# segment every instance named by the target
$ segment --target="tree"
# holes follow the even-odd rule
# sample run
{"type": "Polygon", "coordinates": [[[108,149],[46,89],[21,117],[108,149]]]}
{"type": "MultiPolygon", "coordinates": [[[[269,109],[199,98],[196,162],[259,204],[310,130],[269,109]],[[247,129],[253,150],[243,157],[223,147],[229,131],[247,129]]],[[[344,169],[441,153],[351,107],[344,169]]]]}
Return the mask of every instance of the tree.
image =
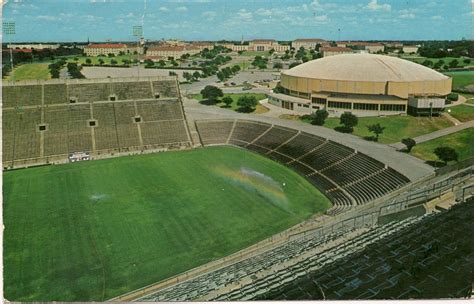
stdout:
{"type": "Polygon", "coordinates": [[[98,61],[100,65],[103,65],[104,64],[104,60],[101,58],[100,57],[98,61]]]}
{"type": "Polygon", "coordinates": [[[324,125],[326,119],[329,115],[329,114],[326,110],[322,109],[320,109],[311,115],[311,124],[316,125],[320,125],[320,126],[324,125]]]}
{"type": "Polygon", "coordinates": [[[209,85],[208,85],[203,89],[202,89],[200,93],[204,99],[207,99],[215,102],[218,98],[223,96],[223,93],[221,89],[217,87],[209,85]]]}
{"type": "Polygon", "coordinates": [[[89,58],[88,58],[85,60],[86,64],[91,64],[92,62],[93,61],[89,58]]]}
{"type": "Polygon", "coordinates": [[[196,80],[197,79],[201,77],[201,74],[197,71],[196,70],[193,74],[193,76],[196,80]]]}
{"type": "Polygon", "coordinates": [[[276,69],[281,69],[283,68],[283,64],[280,62],[276,62],[273,64],[273,68],[276,69]]]}
{"type": "Polygon", "coordinates": [[[115,54],[111,53],[110,54],[109,52],[108,57],[115,57],[115,54]]]}
{"type": "Polygon", "coordinates": [[[220,71],[216,74],[217,76],[217,77],[220,81],[224,81],[226,77],[225,76],[223,72],[221,71],[220,71]]]}
{"type": "Polygon", "coordinates": [[[188,72],[183,72],[183,76],[187,81],[191,81],[193,78],[192,74],[188,72]]]}
{"type": "Polygon", "coordinates": [[[299,65],[301,63],[297,62],[294,62],[290,64],[289,67],[290,69],[294,67],[299,65]]]}
{"type": "Polygon", "coordinates": [[[164,67],[166,64],[164,60],[159,60],[158,64],[162,67],[164,67]]]}
{"type": "Polygon", "coordinates": [[[459,63],[457,59],[452,60],[449,64],[450,69],[451,68],[455,68],[457,67],[459,63]]]}
{"type": "Polygon", "coordinates": [[[405,138],[401,141],[406,147],[406,149],[408,153],[409,153],[416,144],[416,141],[414,139],[410,138],[405,138]]]}
{"type": "Polygon", "coordinates": [[[222,102],[227,106],[225,107],[230,107],[231,103],[232,105],[233,99],[229,96],[225,96],[222,100],[222,102]]]}
{"type": "Polygon", "coordinates": [[[346,133],[352,133],[353,131],[353,127],[355,127],[358,123],[358,118],[354,114],[346,112],[347,113],[343,113],[340,117],[340,125],[341,123],[344,127],[338,129],[338,131],[340,131],[346,133]]]}
{"type": "Polygon", "coordinates": [[[470,64],[471,63],[471,59],[469,58],[467,58],[462,61],[466,64],[470,64]]]}
{"type": "Polygon", "coordinates": [[[116,65],[117,63],[118,62],[114,59],[112,59],[111,62],[112,65],[116,65]]]}
{"type": "Polygon", "coordinates": [[[238,65],[234,65],[231,69],[233,73],[236,73],[241,70],[240,66],[238,65]]]}
{"type": "Polygon", "coordinates": [[[245,95],[238,98],[237,104],[239,107],[239,111],[248,113],[249,112],[250,112],[255,108],[258,103],[256,98],[255,96],[251,96],[245,95]]]}
{"type": "Polygon", "coordinates": [[[458,154],[454,149],[450,147],[441,146],[436,148],[433,151],[436,156],[446,164],[447,164],[448,161],[458,161],[458,154]]]}
{"type": "Polygon", "coordinates": [[[378,141],[379,135],[382,134],[385,128],[378,123],[377,124],[369,125],[368,124],[367,129],[371,132],[375,134],[375,141],[378,141]]]}

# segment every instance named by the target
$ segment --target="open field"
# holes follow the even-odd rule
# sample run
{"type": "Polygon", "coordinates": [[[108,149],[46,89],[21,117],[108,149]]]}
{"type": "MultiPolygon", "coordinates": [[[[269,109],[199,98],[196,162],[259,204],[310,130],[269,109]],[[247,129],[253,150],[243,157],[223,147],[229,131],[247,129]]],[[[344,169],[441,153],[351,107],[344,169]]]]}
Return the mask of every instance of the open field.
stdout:
{"type": "MultiPolygon", "coordinates": [[[[48,63],[31,63],[29,64],[23,64],[18,66],[14,68],[13,77],[15,81],[28,80],[46,80],[51,78],[48,67],[48,63]]],[[[6,80],[11,80],[11,76],[7,76],[6,80]]]]}
{"type": "Polygon", "coordinates": [[[474,131],[471,127],[471,129],[467,129],[448,135],[419,144],[412,149],[411,154],[417,157],[427,161],[436,161],[437,159],[436,155],[433,152],[436,147],[442,146],[446,146],[454,148],[458,153],[459,157],[459,161],[474,157],[474,131]]]}
{"type": "Polygon", "coordinates": [[[449,108],[450,112],[450,115],[462,122],[466,122],[472,120],[474,120],[474,107],[466,105],[460,105],[452,107],[449,108]]]}
{"type": "MultiPolygon", "coordinates": [[[[238,99],[242,96],[248,95],[249,96],[255,96],[256,100],[258,101],[266,98],[266,94],[256,93],[234,93],[230,94],[224,93],[224,97],[229,96],[233,99],[233,103],[228,107],[223,103],[221,103],[215,104],[218,106],[222,108],[233,109],[231,110],[236,110],[239,108],[237,104],[238,99]]],[[[258,104],[254,113],[258,114],[263,113],[268,111],[267,109],[262,106],[258,104]]],[[[194,94],[190,97],[199,101],[199,102],[203,101],[203,98],[201,94],[194,94]]]]}
{"type": "MultiPolygon", "coordinates": [[[[431,118],[424,117],[402,116],[388,116],[384,117],[359,117],[358,125],[354,129],[353,134],[362,137],[371,136],[375,135],[367,130],[367,126],[378,123],[382,126],[386,127],[383,133],[379,138],[379,142],[384,143],[393,143],[401,141],[404,138],[411,137],[411,138],[449,127],[453,125],[450,121],[443,117],[435,117],[431,118]]],[[[333,128],[339,125],[339,118],[328,118],[324,126],[329,128],[333,128]]]]}
{"type": "Polygon", "coordinates": [[[152,154],[4,172],[4,282],[5,298],[17,301],[101,301],[161,280],[237,251],[292,226],[329,207],[331,203],[301,176],[287,168],[261,156],[244,150],[228,147],[215,147],[187,151],[152,154]]]}
{"type": "Polygon", "coordinates": [[[259,56],[263,56],[267,57],[271,55],[270,54],[269,51],[244,51],[241,56],[253,56],[251,57],[259,56]]]}
{"type": "Polygon", "coordinates": [[[474,85],[474,71],[460,71],[456,72],[449,72],[443,73],[453,78],[453,88],[456,88],[465,87],[469,85],[474,85]]]}
{"type": "Polygon", "coordinates": [[[473,64],[474,59],[471,59],[471,63],[469,64],[464,63],[463,60],[467,58],[468,57],[458,57],[460,58],[453,57],[433,58],[424,57],[417,55],[402,55],[401,58],[408,60],[413,61],[417,63],[422,64],[425,60],[429,60],[433,62],[434,66],[438,61],[443,60],[443,66],[447,64],[449,67],[449,63],[452,61],[457,59],[458,63],[457,67],[464,67],[464,66],[473,64]]]}

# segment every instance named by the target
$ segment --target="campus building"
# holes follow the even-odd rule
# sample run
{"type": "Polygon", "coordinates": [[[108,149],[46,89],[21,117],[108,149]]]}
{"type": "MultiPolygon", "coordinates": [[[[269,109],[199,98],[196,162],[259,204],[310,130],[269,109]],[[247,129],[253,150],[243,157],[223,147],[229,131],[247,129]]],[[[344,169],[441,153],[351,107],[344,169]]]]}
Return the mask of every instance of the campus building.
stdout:
{"type": "Polygon", "coordinates": [[[353,53],[353,50],[351,48],[343,47],[323,47],[319,49],[323,57],[326,57],[336,55],[345,54],[349,54],[353,53]]]}
{"type": "Polygon", "coordinates": [[[297,50],[301,48],[302,47],[305,49],[315,49],[318,44],[322,46],[323,46],[328,43],[325,40],[321,39],[295,39],[291,44],[292,47],[297,50]]]}
{"type": "Polygon", "coordinates": [[[139,46],[139,47],[131,45],[120,43],[108,43],[106,44],[90,44],[85,47],[84,50],[85,55],[90,56],[95,56],[113,54],[117,56],[121,54],[132,54],[138,51],[139,54],[143,54],[143,47],[139,46]]]}
{"type": "Polygon", "coordinates": [[[23,49],[58,49],[60,46],[60,44],[48,44],[36,43],[34,44],[9,44],[8,43],[7,48],[18,49],[16,48],[23,49]]]}
{"type": "Polygon", "coordinates": [[[170,59],[177,59],[186,54],[192,55],[200,52],[200,48],[196,46],[190,45],[186,45],[184,46],[158,46],[147,49],[146,56],[153,58],[159,58],[167,60],[170,59]]]}
{"type": "Polygon", "coordinates": [[[446,96],[451,92],[452,79],[431,69],[415,63],[395,57],[370,54],[347,54],[317,59],[297,66],[281,73],[281,85],[285,94],[269,94],[269,102],[298,113],[309,114],[318,109],[326,109],[331,114],[338,116],[345,112],[353,112],[357,115],[364,116],[395,115],[395,114],[436,115],[443,110],[446,96]]]}
{"type": "Polygon", "coordinates": [[[339,41],[336,43],[337,47],[349,47],[354,49],[355,50],[364,50],[370,53],[372,53],[383,52],[385,47],[382,43],[374,42],[353,41],[339,41]]]}
{"type": "Polygon", "coordinates": [[[257,40],[252,40],[248,42],[248,44],[241,43],[241,44],[224,43],[218,44],[230,49],[235,52],[242,51],[259,51],[264,52],[268,51],[273,50],[278,53],[282,53],[290,49],[290,45],[283,45],[272,39],[255,39],[257,40]]]}
{"type": "Polygon", "coordinates": [[[404,53],[407,54],[417,53],[419,48],[419,46],[413,45],[404,45],[403,48],[402,47],[404,53]]]}

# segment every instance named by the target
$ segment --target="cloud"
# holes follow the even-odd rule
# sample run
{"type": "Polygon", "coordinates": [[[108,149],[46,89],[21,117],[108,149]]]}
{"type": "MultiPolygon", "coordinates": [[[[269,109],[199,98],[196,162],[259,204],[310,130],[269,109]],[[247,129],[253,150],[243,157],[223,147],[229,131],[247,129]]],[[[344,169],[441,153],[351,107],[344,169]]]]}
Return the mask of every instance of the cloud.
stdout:
{"type": "Polygon", "coordinates": [[[238,16],[243,19],[247,21],[252,19],[253,17],[253,16],[252,12],[250,12],[245,9],[241,9],[237,12],[237,16],[238,16]]]}
{"type": "Polygon", "coordinates": [[[188,8],[185,6],[179,6],[181,7],[177,7],[176,10],[176,11],[180,12],[184,12],[188,11],[188,8]]]}
{"type": "Polygon", "coordinates": [[[59,18],[55,16],[47,15],[40,15],[35,18],[39,20],[50,21],[55,21],[59,20],[59,18]]]}
{"type": "Polygon", "coordinates": [[[314,19],[317,21],[321,22],[328,21],[329,19],[327,15],[323,15],[319,16],[315,16],[314,19]]]}
{"type": "Polygon", "coordinates": [[[432,16],[431,19],[434,20],[443,20],[444,18],[442,16],[438,15],[434,16],[432,16]]]}
{"type": "Polygon", "coordinates": [[[213,19],[217,16],[217,13],[214,11],[206,11],[201,14],[204,17],[212,20],[213,19]]]}
{"type": "Polygon", "coordinates": [[[367,9],[374,11],[390,11],[391,9],[391,5],[389,4],[380,4],[376,1],[378,0],[371,0],[366,6],[367,9]]]}
{"type": "Polygon", "coordinates": [[[167,12],[170,10],[166,7],[163,6],[159,8],[159,11],[166,12],[167,12]]]}
{"type": "Polygon", "coordinates": [[[399,18],[404,19],[414,19],[416,18],[415,14],[411,13],[407,13],[399,15],[399,18]]]}

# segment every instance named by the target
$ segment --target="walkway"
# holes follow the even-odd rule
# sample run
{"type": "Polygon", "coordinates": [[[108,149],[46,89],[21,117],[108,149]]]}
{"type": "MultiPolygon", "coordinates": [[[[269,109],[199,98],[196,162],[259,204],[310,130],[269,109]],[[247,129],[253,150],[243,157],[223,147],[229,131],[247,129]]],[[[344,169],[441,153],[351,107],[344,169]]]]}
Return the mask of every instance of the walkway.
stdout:
{"type": "MultiPolygon", "coordinates": [[[[474,128],[474,120],[463,123],[440,130],[427,134],[419,136],[414,138],[417,144],[441,137],[447,135],[463,130],[469,128],[474,128]]],[[[398,150],[405,148],[405,145],[400,142],[392,144],[390,144],[390,146],[397,149],[398,150]]]]}

